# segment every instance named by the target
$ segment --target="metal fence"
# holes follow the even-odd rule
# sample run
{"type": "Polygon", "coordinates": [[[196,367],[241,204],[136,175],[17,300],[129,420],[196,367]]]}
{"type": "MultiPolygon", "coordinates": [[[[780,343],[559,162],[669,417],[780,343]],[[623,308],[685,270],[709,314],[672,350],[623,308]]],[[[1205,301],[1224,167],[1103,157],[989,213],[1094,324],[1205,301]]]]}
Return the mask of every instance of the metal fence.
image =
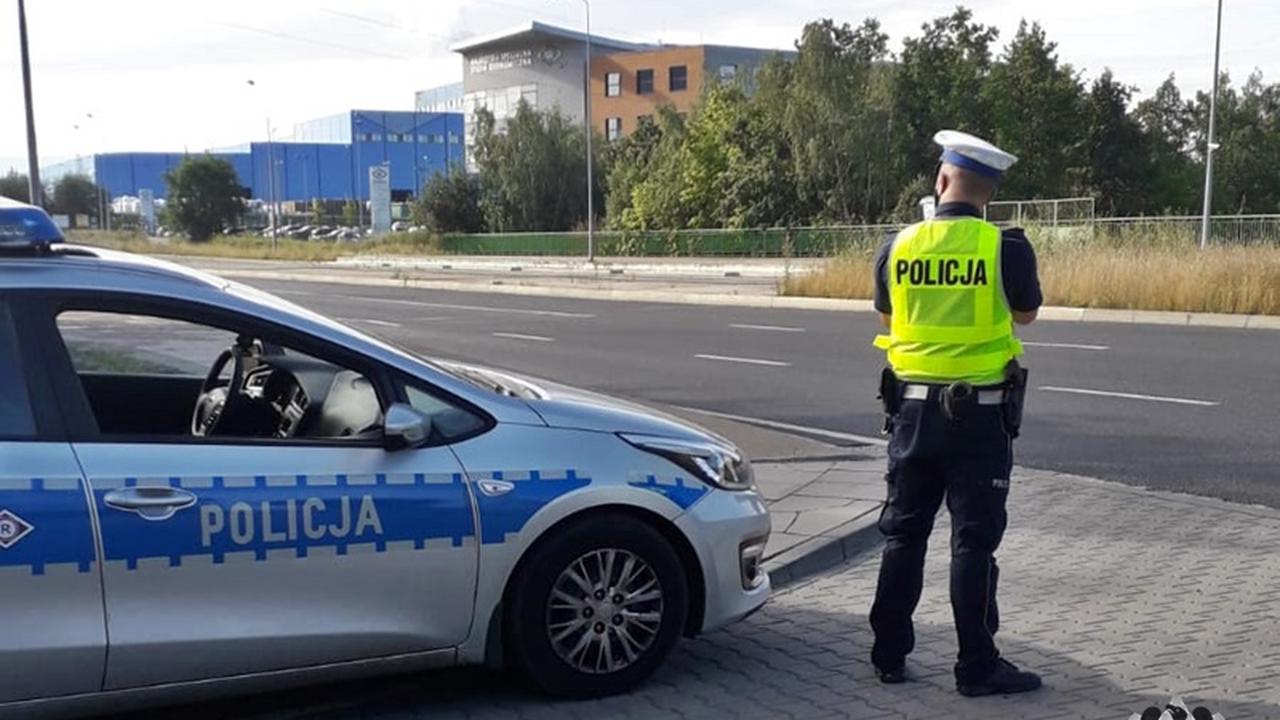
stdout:
{"type": "MultiPolygon", "coordinates": [[[[596,233],[597,254],[606,257],[827,257],[850,252],[871,252],[904,225],[876,225],[745,229],[709,229],[653,231],[601,231],[596,233]]],[[[1023,218],[1029,234],[1037,244],[1098,244],[1106,246],[1132,246],[1191,247],[1199,244],[1200,217],[1075,218],[1023,218]]],[[[447,234],[440,240],[444,253],[466,255],[510,255],[585,256],[587,243],[586,232],[552,232],[542,233],[447,234]]],[[[1224,216],[1214,217],[1211,226],[1211,243],[1221,245],[1280,245],[1280,214],[1224,216]]],[[[1010,220],[996,222],[1004,227],[1015,223],[1010,220]]]]}

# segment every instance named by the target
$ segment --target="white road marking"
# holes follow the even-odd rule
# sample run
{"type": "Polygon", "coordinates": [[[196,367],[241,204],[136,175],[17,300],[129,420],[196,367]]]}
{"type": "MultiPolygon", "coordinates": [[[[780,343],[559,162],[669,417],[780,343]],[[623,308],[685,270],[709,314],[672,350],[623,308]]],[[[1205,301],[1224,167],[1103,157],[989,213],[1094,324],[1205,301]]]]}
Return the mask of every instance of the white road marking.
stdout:
{"type": "Polygon", "coordinates": [[[789,367],[792,363],[769,360],[707,354],[696,354],[694,358],[745,364],[749,364],[776,367],[789,367]]]}
{"type": "Polygon", "coordinates": [[[377,326],[397,328],[402,326],[398,323],[397,323],[373,319],[357,318],[339,318],[340,321],[346,323],[365,323],[377,326]]]}
{"type": "Polygon", "coordinates": [[[1050,386],[1041,386],[1039,389],[1044,391],[1083,395],[1109,397],[1175,404],[1179,404],[1208,407],[1219,406],[1221,402],[1184,398],[1148,395],[1142,394],[1062,387],[1050,386]]]}
{"type": "Polygon", "coordinates": [[[1100,345],[1064,343],[1042,342],[1035,342],[1023,341],[1022,344],[1027,347],[1053,348],[1060,349],[1071,349],[1093,351],[1105,351],[1110,349],[1110,346],[1100,345]]]}
{"type": "Polygon", "coordinates": [[[495,332],[491,334],[495,337],[542,342],[553,342],[554,338],[541,336],[512,333],[495,332]]]}
{"type": "Polygon", "coordinates": [[[509,314],[517,314],[580,319],[595,318],[596,314],[543,310],[538,310],[483,306],[437,303],[389,298],[382,298],[346,295],[341,297],[352,300],[405,305],[419,307],[425,307],[509,314]]]}
{"type": "Polygon", "coordinates": [[[278,295],[301,296],[310,296],[314,294],[310,292],[305,291],[291,290],[277,290],[272,293],[278,295]]]}
{"type": "Polygon", "coordinates": [[[730,327],[740,329],[783,332],[798,333],[806,332],[805,328],[801,328],[780,326],[745,324],[730,324],[730,327]]]}
{"type": "Polygon", "coordinates": [[[797,432],[834,439],[880,446],[888,446],[888,439],[840,432],[819,428],[797,425],[781,422],[702,409],[676,406],[681,410],[733,421],[747,423],[789,432],[797,432]]]}

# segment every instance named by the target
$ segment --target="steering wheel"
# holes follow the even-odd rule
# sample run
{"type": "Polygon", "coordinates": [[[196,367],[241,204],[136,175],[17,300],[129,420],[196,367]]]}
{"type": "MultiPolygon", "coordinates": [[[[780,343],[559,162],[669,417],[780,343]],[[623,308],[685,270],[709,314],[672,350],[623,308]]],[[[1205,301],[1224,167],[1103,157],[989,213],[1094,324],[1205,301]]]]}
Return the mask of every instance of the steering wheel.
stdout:
{"type": "Polygon", "coordinates": [[[240,405],[242,398],[241,392],[244,384],[244,364],[245,350],[236,345],[222,352],[214,362],[201,386],[199,396],[193,412],[191,427],[192,435],[203,436],[215,435],[229,410],[233,410],[240,405]],[[231,381],[224,387],[218,385],[219,379],[228,362],[232,363],[231,381]]]}

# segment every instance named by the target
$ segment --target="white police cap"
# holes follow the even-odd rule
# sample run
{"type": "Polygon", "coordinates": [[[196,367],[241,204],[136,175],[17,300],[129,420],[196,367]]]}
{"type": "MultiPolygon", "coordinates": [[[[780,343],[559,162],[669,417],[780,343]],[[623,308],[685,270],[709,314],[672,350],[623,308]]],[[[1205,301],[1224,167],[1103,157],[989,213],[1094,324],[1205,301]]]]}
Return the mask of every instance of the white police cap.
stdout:
{"type": "Polygon", "coordinates": [[[963,132],[952,130],[943,130],[934,135],[934,142],[943,147],[942,162],[971,171],[998,181],[1011,166],[1018,161],[1017,157],[996,147],[985,140],[963,132]]]}

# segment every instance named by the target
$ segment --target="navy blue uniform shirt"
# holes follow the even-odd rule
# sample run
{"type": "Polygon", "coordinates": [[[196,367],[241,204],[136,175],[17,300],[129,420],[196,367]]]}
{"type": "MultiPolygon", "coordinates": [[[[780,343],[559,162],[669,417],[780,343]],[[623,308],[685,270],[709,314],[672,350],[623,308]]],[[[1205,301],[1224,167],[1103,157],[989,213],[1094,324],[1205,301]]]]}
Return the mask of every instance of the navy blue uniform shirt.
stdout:
{"type": "MultiPolygon", "coordinates": [[[[1012,311],[1030,312],[1038,309],[1044,303],[1038,277],[1036,259],[1033,247],[1021,228],[1002,230],[1001,269],[1005,293],[1012,311]]],[[[892,235],[880,249],[875,262],[876,284],[874,306],[880,313],[891,314],[892,310],[887,277],[887,268],[893,241],[892,235]]],[[[953,202],[939,205],[935,218],[982,217],[981,212],[975,207],[966,203],[953,202]]]]}

